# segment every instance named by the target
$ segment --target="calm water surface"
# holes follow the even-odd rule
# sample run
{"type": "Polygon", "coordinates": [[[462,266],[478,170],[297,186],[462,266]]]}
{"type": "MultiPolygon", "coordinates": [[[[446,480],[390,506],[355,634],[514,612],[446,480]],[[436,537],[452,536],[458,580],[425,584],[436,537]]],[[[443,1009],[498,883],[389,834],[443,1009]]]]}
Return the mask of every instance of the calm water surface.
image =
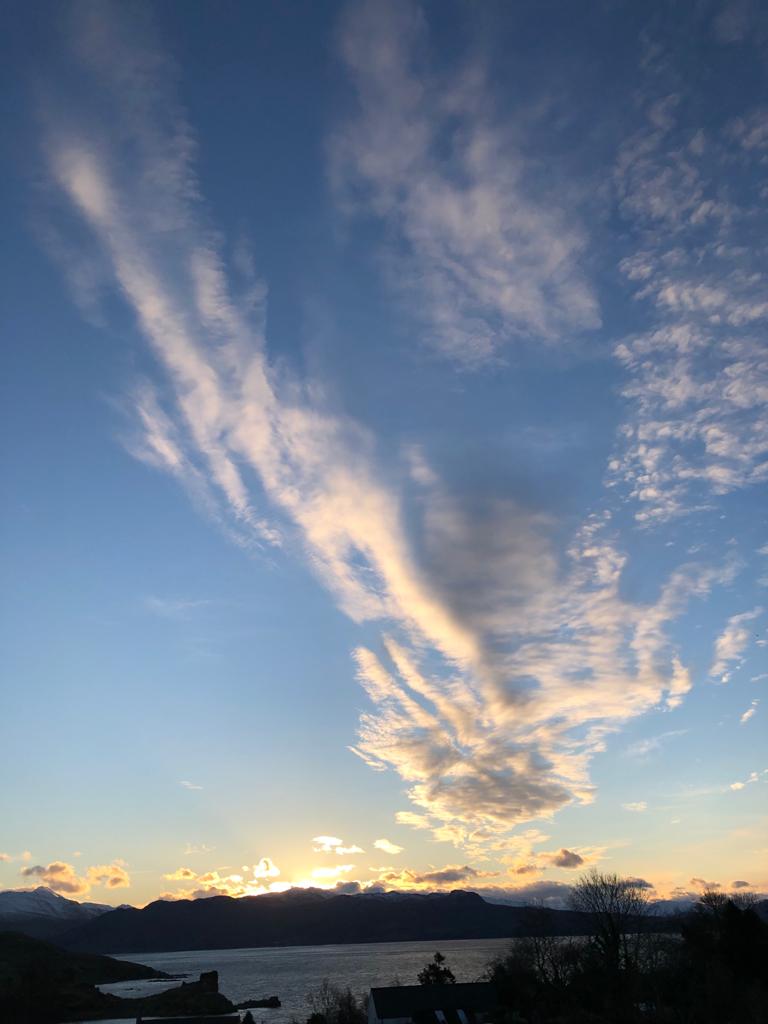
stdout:
{"type": "Polygon", "coordinates": [[[310,1013],[305,996],[325,979],[361,995],[374,986],[417,983],[417,974],[439,948],[459,981],[475,981],[481,976],[486,965],[509,946],[508,939],[488,939],[433,942],[412,942],[243,949],[134,954],[118,958],[141,963],[183,978],[172,982],[126,982],[101,987],[105,991],[126,997],[144,995],[180,984],[180,980],[196,980],[202,971],[218,970],[220,990],[235,1003],[276,994],[283,1004],[278,1010],[252,1010],[255,1020],[267,1024],[286,1024],[293,1019],[304,1022],[310,1013]]]}

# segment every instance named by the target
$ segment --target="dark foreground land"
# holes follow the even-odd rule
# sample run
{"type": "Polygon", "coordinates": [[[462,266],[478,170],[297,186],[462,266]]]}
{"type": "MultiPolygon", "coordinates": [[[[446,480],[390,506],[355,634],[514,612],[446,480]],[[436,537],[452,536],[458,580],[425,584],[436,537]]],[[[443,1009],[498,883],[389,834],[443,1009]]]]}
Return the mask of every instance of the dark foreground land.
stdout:
{"type": "MultiPolygon", "coordinates": [[[[528,910],[523,930],[527,936],[512,943],[507,954],[488,965],[484,976],[497,996],[487,1024],[768,1024],[768,925],[760,915],[761,904],[715,892],[706,893],[691,912],[676,919],[676,932],[658,932],[659,919],[645,912],[642,893],[632,881],[592,873],[573,886],[574,899],[589,927],[573,938],[557,934],[561,918],[547,909],[528,910]]],[[[95,985],[122,980],[167,977],[153,969],[100,956],[69,952],[20,934],[0,933],[0,1023],[5,1024],[58,1024],[64,1020],[135,1019],[139,1016],[199,1016],[233,1011],[236,1007],[218,991],[217,974],[201,975],[200,980],[142,999],[123,1000],[100,992],[95,985]]],[[[312,1013],[306,1024],[367,1024],[365,1001],[328,982],[308,999],[312,1013]]],[[[440,954],[419,975],[420,984],[450,985],[454,978],[440,954]]]]}
{"type": "MultiPolygon", "coordinates": [[[[595,898],[592,935],[575,939],[552,936],[547,910],[532,912],[529,926],[530,936],[512,943],[507,954],[488,965],[484,979],[492,985],[494,1008],[482,1017],[489,1024],[768,1024],[768,927],[752,904],[714,892],[705,894],[694,909],[679,920],[678,935],[654,932],[651,917],[639,929],[631,883],[611,876],[594,876],[581,885],[595,898]]],[[[325,983],[309,1000],[313,1013],[306,1024],[367,1024],[366,1005],[349,991],[325,983]]],[[[419,974],[419,982],[450,989],[454,978],[444,958],[438,954],[419,974]]],[[[414,1024],[435,1024],[439,1020],[459,1020],[447,1008],[461,1004],[439,998],[428,1004],[447,1007],[443,1015],[419,1013],[418,1000],[411,1000],[410,1019],[414,1024]]],[[[401,1009],[408,1008],[408,989],[383,990],[401,1009]]],[[[462,985],[454,987],[470,990],[487,986],[462,985]]]]}
{"type": "Polygon", "coordinates": [[[71,953],[44,942],[16,933],[0,933],[0,1021],[4,1024],[54,1024],[67,1020],[90,1021],[111,1018],[135,1020],[138,1016],[222,1014],[235,1009],[232,1003],[218,992],[218,981],[214,973],[202,975],[199,982],[185,984],[144,998],[126,999],[100,992],[97,985],[129,980],[170,978],[166,974],[143,965],[115,960],[106,956],[71,953]]]}
{"type": "Polygon", "coordinates": [[[514,944],[508,955],[491,966],[487,977],[496,984],[500,1008],[495,1024],[768,1024],[768,926],[752,906],[740,904],[720,893],[708,893],[679,923],[679,935],[662,934],[649,930],[653,921],[647,921],[646,930],[626,932],[612,920],[610,911],[599,913],[595,934],[586,941],[553,940],[543,929],[541,934],[514,944]]]}

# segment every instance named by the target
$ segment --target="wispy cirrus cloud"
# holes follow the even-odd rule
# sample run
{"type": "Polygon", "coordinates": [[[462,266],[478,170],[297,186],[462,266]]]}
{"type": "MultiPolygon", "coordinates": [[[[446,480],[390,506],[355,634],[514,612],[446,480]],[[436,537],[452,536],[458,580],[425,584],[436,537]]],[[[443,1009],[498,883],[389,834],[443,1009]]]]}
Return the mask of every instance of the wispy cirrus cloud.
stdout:
{"type": "Polygon", "coordinates": [[[768,358],[761,338],[768,315],[761,270],[767,255],[762,232],[755,226],[765,218],[759,174],[743,177],[739,191],[729,187],[734,141],[740,148],[740,160],[754,171],[761,158],[763,114],[755,112],[716,125],[700,123],[686,113],[692,104],[673,74],[657,74],[648,88],[644,126],[622,145],[616,165],[617,198],[637,242],[637,250],[623,259],[619,267],[649,321],[648,328],[621,341],[614,350],[628,377],[624,390],[631,413],[623,427],[617,453],[610,466],[610,482],[620,484],[636,508],[636,519],[649,527],[709,506],[720,496],[765,482],[768,476],[768,358]]]}
{"type": "MultiPolygon", "coordinates": [[[[570,801],[588,802],[592,795],[586,768],[592,755],[602,747],[606,734],[628,718],[663,701],[677,707],[690,686],[689,675],[673,655],[667,673],[657,671],[659,655],[667,648],[663,626],[680,613],[689,597],[706,595],[715,582],[731,578],[734,568],[683,567],[671,577],[654,606],[640,607],[624,603],[618,594],[623,558],[601,538],[602,524],[592,523],[571,551],[574,562],[570,579],[554,574],[548,579],[539,562],[540,574],[524,601],[490,602],[487,623],[481,605],[473,611],[474,626],[487,645],[471,681],[461,675],[436,677],[422,673],[413,655],[392,638],[386,638],[382,657],[362,647],[357,653],[360,678],[378,711],[363,716],[356,752],[374,767],[393,767],[408,782],[410,799],[432,818],[436,837],[466,842],[479,833],[487,837],[516,823],[546,814],[570,801]],[[460,822],[453,834],[437,823],[460,822]],[[505,625],[498,622],[502,608],[508,617],[505,625]]],[[[397,820],[422,826],[425,822],[401,817],[397,820]]],[[[487,598],[489,581],[476,588],[487,598]]]]}
{"type": "Polygon", "coordinates": [[[721,635],[716,639],[714,649],[714,660],[709,671],[710,676],[719,678],[721,682],[728,682],[732,671],[743,662],[743,653],[749,642],[751,629],[747,624],[760,617],[763,612],[763,608],[758,606],[752,610],[735,615],[730,617],[721,635]]]}
{"type": "Polygon", "coordinates": [[[151,595],[144,598],[144,604],[147,610],[160,617],[172,619],[182,619],[188,617],[192,612],[210,605],[210,600],[204,599],[182,598],[167,598],[151,595]]]}
{"type": "Polygon", "coordinates": [[[313,837],[312,841],[314,852],[334,853],[341,856],[350,855],[361,854],[365,852],[363,849],[356,845],[345,846],[342,839],[333,836],[323,835],[313,837]]]}
{"type": "Polygon", "coordinates": [[[754,717],[757,711],[760,701],[756,699],[751,702],[750,707],[742,713],[739,720],[741,724],[745,724],[754,717]]]}
{"type": "Polygon", "coordinates": [[[558,201],[558,195],[534,196],[535,171],[526,156],[525,145],[494,112],[492,95],[484,80],[484,69],[476,62],[438,74],[429,64],[429,30],[419,5],[403,0],[383,5],[371,1],[350,5],[339,34],[339,49],[355,90],[357,110],[331,140],[331,175],[337,194],[348,210],[380,219],[388,238],[385,260],[391,266],[390,281],[409,299],[432,346],[461,365],[474,366],[491,360],[508,341],[523,338],[552,342],[601,323],[597,298],[581,267],[580,258],[586,243],[585,229],[558,201]]]}
{"type": "MultiPolygon", "coordinates": [[[[261,297],[254,311],[252,280],[243,285],[207,221],[193,165],[195,139],[176,98],[173,65],[146,33],[138,37],[125,9],[104,4],[76,10],[75,51],[82,75],[105,105],[67,104],[64,115],[52,99],[44,121],[44,150],[52,179],[85,226],[159,366],[158,381],[132,392],[136,429],[131,451],[177,478],[247,548],[287,544],[302,551],[307,562],[351,619],[386,623],[382,644],[356,650],[359,677],[371,700],[354,749],[371,767],[398,772],[415,807],[399,820],[469,849],[492,845],[519,823],[592,798],[589,764],[611,731],[653,707],[676,708],[692,686],[689,674],[667,636],[668,625],[738,570],[733,560],[714,566],[691,561],[673,571],[651,603],[632,602],[620,586],[627,559],[607,515],[591,515],[566,545],[557,540],[554,519],[509,497],[455,493],[423,459],[420,471],[394,483],[378,466],[374,439],[361,425],[328,409],[306,382],[277,371],[268,359],[261,297]],[[416,523],[404,513],[407,489],[417,500],[416,523]]],[[[435,342],[463,362],[488,359],[507,336],[550,337],[596,323],[595,301],[576,264],[583,237],[555,207],[528,198],[521,177],[509,176],[506,143],[478,110],[480,81],[470,76],[458,95],[437,100],[437,85],[421,81],[411,67],[424,26],[416,9],[400,3],[385,8],[363,4],[344,23],[341,43],[358,87],[363,113],[337,141],[338,175],[362,175],[382,217],[398,223],[412,260],[426,268],[425,286],[435,342]],[[442,178],[427,134],[444,101],[465,128],[454,141],[465,184],[442,178]],[[402,191],[406,171],[436,198],[402,191]],[[381,32],[365,36],[381,18],[381,32]]],[[[201,882],[212,891],[227,888],[221,876],[201,882]]]]}
{"type": "Polygon", "coordinates": [[[679,729],[677,730],[670,730],[659,735],[634,742],[627,747],[625,752],[628,757],[644,758],[658,751],[669,741],[680,736],[687,734],[688,729],[679,729]]]}
{"type": "Polygon", "coordinates": [[[342,864],[331,866],[322,866],[316,867],[311,870],[311,877],[316,880],[323,880],[325,881],[338,879],[342,876],[348,874],[355,869],[355,864],[342,864]]]}
{"type": "Polygon", "coordinates": [[[742,791],[746,786],[756,784],[766,777],[768,777],[768,769],[766,769],[761,772],[757,771],[752,771],[746,779],[742,780],[738,780],[730,784],[729,789],[732,791],[742,791]]]}

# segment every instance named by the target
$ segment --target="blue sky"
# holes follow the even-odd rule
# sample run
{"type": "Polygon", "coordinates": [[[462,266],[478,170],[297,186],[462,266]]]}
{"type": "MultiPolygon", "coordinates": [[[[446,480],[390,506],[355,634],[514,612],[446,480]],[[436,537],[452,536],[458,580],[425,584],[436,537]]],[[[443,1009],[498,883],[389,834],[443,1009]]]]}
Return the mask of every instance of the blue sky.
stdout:
{"type": "Polygon", "coordinates": [[[0,754],[3,777],[0,886],[48,885],[77,898],[143,903],[161,894],[251,893],[298,884],[483,890],[558,899],[579,869],[592,864],[646,879],[660,896],[698,891],[705,882],[768,889],[766,791],[768,381],[765,212],[768,195],[767,16],[758,3],[431,4],[13,4],[2,65],[5,127],[3,323],[3,689],[0,754]]]}

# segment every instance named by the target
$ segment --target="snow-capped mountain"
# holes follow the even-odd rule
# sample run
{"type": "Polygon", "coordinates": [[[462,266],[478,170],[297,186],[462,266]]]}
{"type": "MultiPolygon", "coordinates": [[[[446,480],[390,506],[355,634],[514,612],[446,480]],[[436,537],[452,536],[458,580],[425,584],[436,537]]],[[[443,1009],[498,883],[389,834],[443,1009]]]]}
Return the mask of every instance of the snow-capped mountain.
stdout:
{"type": "Polygon", "coordinates": [[[0,917],[11,915],[27,915],[84,920],[113,909],[109,906],[95,903],[80,903],[62,896],[43,885],[33,889],[0,891],[0,917]]]}
{"type": "Polygon", "coordinates": [[[19,931],[37,938],[50,938],[100,915],[115,909],[111,906],[94,903],[80,903],[62,896],[43,886],[32,889],[9,890],[0,892],[0,931],[7,930],[19,931]]]}

